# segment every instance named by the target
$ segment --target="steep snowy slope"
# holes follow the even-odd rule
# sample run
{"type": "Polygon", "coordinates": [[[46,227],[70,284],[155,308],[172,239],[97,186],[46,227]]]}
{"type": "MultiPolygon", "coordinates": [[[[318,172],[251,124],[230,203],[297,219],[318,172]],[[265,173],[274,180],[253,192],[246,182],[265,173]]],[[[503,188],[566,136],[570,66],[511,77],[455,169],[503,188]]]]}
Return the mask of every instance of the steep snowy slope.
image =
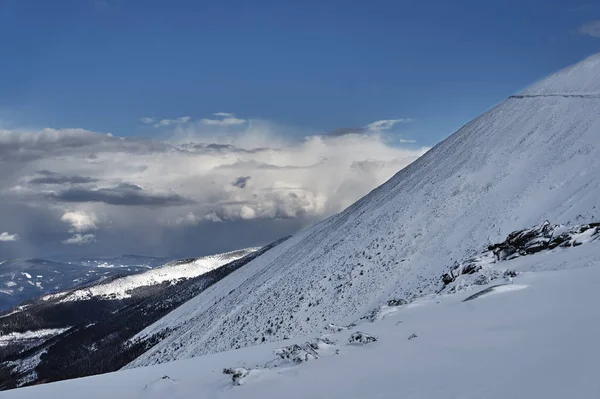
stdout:
{"type": "Polygon", "coordinates": [[[541,223],[546,219],[562,224],[592,222],[600,216],[600,98],[596,97],[600,71],[599,56],[595,56],[534,86],[524,93],[542,94],[536,97],[520,96],[512,97],[469,123],[384,184],[341,213],[302,232],[216,284],[139,334],[141,339],[157,334],[168,335],[164,340],[132,363],[132,367],[179,359],[303,335],[320,330],[329,323],[343,324],[355,321],[391,298],[413,299],[438,290],[441,285],[440,277],[455,261],[464,259],[491,243],[498,242],[512,231],[541,223]],[[554,94],[579,93],[577,97],[554,94]]]}
{"type": "Polygon", "coordinates": [[[596,242],[575,248],[561,249],[508,261],[504,265],[522,273],[506,284],[495,288],[483,286],[450,295],[435,295],[420,299],[373,323],[363,322],[347,331],[321,333],[299,339],[268,344],[150,367],[140,368],[98,376],[2,392],[5,399],[76,399],[137,398],[141,399],[238,398],[248,399],[289,398],[407,398],[420,399],[443,398],[475,398],[504,399],[508,398],[583,399],[597,398],[600,391],[597,336],[600,332],[600,322],[596,316],[600,294],[596,283],[600,278],[600,243],[596,242]],[[315,349],[295,353],[310,356],[286,359],[276,355],[287,353],[276,349],[296,344],[304,348],[307,341],[318,342],[315,349]],[[377,337],[377,341],[364,345],[348,344],[348,337],[360,330],[377,337]],[[222,369],[234,367],[241,373],[237,386],[233,384],[231,375],[225,375],[222,369]],[[489,292],[466,301],[474,292],[489,292]]]}

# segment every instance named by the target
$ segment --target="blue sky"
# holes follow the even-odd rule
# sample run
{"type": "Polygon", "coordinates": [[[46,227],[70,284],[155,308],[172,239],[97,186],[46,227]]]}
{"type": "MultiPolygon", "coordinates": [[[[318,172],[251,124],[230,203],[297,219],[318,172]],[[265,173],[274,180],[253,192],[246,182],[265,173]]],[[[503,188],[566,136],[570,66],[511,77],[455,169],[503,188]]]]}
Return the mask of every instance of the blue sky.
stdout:
{"type": "Polygon", "coordinates": [[[186,115],[196,119],[218,112],[233,112],[243,118],[258,118],[310,130],[326,131],[341,127],[364,126],[375,120],[410,117],[414,122],[402,125],[403,133],[423,145],[432,145],[467,121],[538,78],[600,50],[600,31],[580,32],[582,26],[600,19],[600,4],[562,0],[496,1],[301,1],[171,1],[3,0],[0,4],[0,50],[0,127],[77,127],[122,135],[156,135],[156,130],[139,122],[140,117],[177,118],[186,115]]]}

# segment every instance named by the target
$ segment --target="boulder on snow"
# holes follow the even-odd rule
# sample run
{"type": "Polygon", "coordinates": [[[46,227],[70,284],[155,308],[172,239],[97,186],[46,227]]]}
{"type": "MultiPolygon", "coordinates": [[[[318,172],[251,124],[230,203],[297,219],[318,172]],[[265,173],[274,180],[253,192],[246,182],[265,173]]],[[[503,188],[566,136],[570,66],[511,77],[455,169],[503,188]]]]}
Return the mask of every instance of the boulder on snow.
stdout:
{"type": "Polygon", "coordinates": [[[350,336],[348,342],[350,344],[359,344],[364,345],[375,342],[379,339],[377,338],[379,337],[372,335],[359,331],[357,331],[350,336]]]}
{"type": "Polygon", "coordinates": [[[240,368],[225,368],[223,369],[223,373],[231,376],[234,385],[241,385],[243,378],[247,377],[250,373],[250,370],[242,367],[238,367],[240,368]]]}

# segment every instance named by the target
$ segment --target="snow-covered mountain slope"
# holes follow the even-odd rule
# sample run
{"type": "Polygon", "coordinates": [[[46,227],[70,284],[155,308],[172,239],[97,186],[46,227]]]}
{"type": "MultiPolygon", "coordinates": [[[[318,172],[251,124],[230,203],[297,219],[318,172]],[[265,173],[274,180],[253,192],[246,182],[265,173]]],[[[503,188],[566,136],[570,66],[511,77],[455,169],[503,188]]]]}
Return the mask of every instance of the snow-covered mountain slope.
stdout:
{"type": "Polygon", "coordinates": [[[503,399],[507,398],[582,399],[597,398],[600,391],[597,337],[600,333],[600,322],[596,316],[600,295],[596,282],[600,280],[600,243],[595,242],[574,248],[563,248],[507,261],[506,266],[521,273],[501,286],[473,286],[461,293],[426,296],[408,305],[401,306],[381,320],[371,323],[364,321],[348,330],[316,334],[296,339],[262,345],[149,367],[140,368],[92,377],[36,386],[3,392],[5,399],[61,398],[118,399],[259,398],[469,398],[503,399]],[[347,343],[358,330],[376,337],[377,341],[363,345],[347,343]],[[235,375],[222,373],[227,368],[234,368],[235,375]],[[477,296],[471,294],[488,292],[477,296]]]}
{"type": "Polygon", "coordinates": [[[188,279],[201,275],[218,267],[245,256],[260,249],[258,247],[234,251],[226,253],[191,259],[187,259],[170,262],[160,267],[137,274],[118,278],[106,283],[94,285],[73,291],[48,295],[40,299],[47,300],[55,299],[66,302],[70,301],[87,300],[94,298],[111,299],[122,299],[130,297],[133,290],[142,287],[146,287],[161,284],[166,282],[173,283],[183,279],[188,279]]]}
{"type": "Polygon", "coordinates": [[[594,96],[596,77],[600,75],[599,56],[594,56],[533,86],[534,93],[545,93],[538,97],[512,97],[469,123],[375,190],[341,213],[303,231],[208,289],[142,332],[138,338],[161,334],[168,337],[132,363],[132,367],[153,364],[303,335],[320,330],[329,323],[349,324],[392,298],[411,300],[440,289],[440,276],[456,261],[464,260],[515,230],[536,225],[546,220],[564,224],[597,221],[600,211],[600,98],[594,96]],[[576,92],[589,95],[570,97],[551,95],[576,92]]]}
{"type": "Polygon", "coordinates": [[[126,275],[135,274],[166,263],[167,259],[136,256],[125,256],[109,259],[87,259],[65,260],[58,261],[42,259],[16,259],[0,261],[0,312],[27,300],[41,296],[51,292],[65,291],[80,286],[89,284],[118,275],[126,275]]]}

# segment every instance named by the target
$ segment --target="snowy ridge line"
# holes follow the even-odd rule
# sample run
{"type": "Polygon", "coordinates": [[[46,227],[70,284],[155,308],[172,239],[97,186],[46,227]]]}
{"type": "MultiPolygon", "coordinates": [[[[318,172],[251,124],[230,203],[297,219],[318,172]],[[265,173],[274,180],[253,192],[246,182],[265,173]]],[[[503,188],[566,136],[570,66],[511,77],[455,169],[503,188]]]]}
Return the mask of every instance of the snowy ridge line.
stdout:
{"type": "Polygon", "coordinates": [[[559,93],[554,94],[524,94],[512,95],[507,98],[511,99],[534,98],[553,97],[576,98],[587,98],[596,99],[600,98],[600,94],[579,94],[559,93]]]}
{"type": "Polygon", "coordinates": [[[195,259],[187,259],[180,261],[173,261],[159,267],[138,274],[117,278],[107,283],[96,284],[69,292],[65,292],[47,295],[41,298],[45,301],[57,299],[63,302],[89,300],[95,297],[100,297],[107,300],[117,300],[131,297],[131,291],[137,288],[161,284],[167,282],[175,283],[180,280],[184,280],[198,276],[215,269],[228,263],[241,258],[260,249],[259,246],[195,259]]]}

